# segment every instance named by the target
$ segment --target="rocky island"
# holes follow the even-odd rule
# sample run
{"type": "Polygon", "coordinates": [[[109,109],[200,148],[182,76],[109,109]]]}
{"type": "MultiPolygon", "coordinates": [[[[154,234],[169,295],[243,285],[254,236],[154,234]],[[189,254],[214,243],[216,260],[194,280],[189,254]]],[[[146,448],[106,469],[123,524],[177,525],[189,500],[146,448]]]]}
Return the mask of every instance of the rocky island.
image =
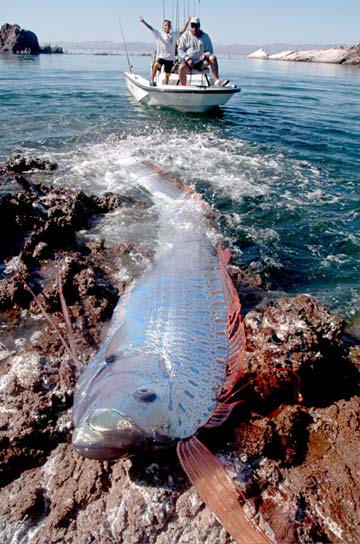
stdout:
{"type": "Polygon", "coordinates": [[[52,47],[50,44],[43,47],[40,46],[38,39],[35,33],[29,30],[25,30],[15,23],[14,25],[6,23],[0,27],[0,53],[7,53],[16,54],[25,53],[35,55],[42,54],[59,54],[63,53],[62,48],[58,46],[52,47]]]}
{"type": "MultiPolygon", "coordinates": [[[[100,236],[91,232],[98,218],[121,207],[148,207],[152,203],[108,192],[100,197],[51,184],[57,164],[40,158],[12,155],[0,167],[0,224],[5,235],[0,241],[0,477],[0,542],[46,544],[58,542],[156,544],[175,543],[184,544],[229,544],[233,542],[203,503],[183,473],[174,450],[103,463],[80,457],[71,447],[71,409],[75,384],[79,373],[60,339],[66,332],[59,296],[61,291],[66,299],[76,345],[82,364],[89,362],[97,351],[114,308],[126,285],[118,279],[119,266],[144,250],[119,239],[116,247],[107,247],[100,236]]],[[[308,295],[271,299],[262,288],[260,279],[233,267],[229,269],[242,300],[247,346],[243,383],[237,400],[243,400],[224,427],[202,433],[201,438],[226,467],[243,499],[246,515],[263,529],[275,544],[302,544],[321,542],[358,544],[360,522],[359,489],[360,458],[357,452],[360,440],[358,375],[360,348],[356,341],[345,334],[343,320],[327,311],[316,299],[308,295]]]]}
{"type": "Polygon", "coordinates": [[[268,54],[263,48],[259,49],[248,55],[249,58],[268,60],[279,60],[290,61],[307,62],[330,63],[348,65],[360,65],[360,43],[350,47],[336,47],[319,49],[305,50],[288,50],[273,54],[268,54]]]}

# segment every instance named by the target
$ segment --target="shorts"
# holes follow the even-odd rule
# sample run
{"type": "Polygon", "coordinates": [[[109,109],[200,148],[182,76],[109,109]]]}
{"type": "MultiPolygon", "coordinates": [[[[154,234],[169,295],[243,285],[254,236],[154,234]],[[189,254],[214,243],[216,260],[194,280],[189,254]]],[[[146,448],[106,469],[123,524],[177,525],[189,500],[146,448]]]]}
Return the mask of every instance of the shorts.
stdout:
{"type": "MultiPolygon", "coordinates": [[[[204,68],[204,60],[200,60],[196,62],[195,62],[192,68],[193,69],[197,70],[201,72],[204,68]]],[[[186,60],[182,60],[181,63],[186,64],[188,67],[188,64],[186,60]]]]}
{"type": "Polygon", "coordinates": [[[159,69],[161,69],[162,66],[164,66],[165,73],[171,73],[172,69],[174,65],[174,61],[160,58],[155,61],[155,64],[157,64],[159,69]]]}

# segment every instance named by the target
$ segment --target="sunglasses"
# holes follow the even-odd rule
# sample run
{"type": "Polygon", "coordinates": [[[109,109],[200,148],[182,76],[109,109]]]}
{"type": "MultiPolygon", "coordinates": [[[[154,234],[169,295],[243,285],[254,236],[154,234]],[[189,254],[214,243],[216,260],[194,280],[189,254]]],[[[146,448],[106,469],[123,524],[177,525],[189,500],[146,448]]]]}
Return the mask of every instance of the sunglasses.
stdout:
{"type": "Polygon", "coordinates": [[[192,23],[189,25],[193,28],[194,28],[201,26],[197,23],[192,23]]]}

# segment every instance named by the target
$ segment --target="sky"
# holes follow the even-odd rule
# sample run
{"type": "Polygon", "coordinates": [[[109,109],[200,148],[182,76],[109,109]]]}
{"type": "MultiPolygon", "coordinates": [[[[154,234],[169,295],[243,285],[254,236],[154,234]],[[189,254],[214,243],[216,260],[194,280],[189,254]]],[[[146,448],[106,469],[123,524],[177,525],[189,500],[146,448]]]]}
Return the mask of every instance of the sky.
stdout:
{"type": "Polygon", "coordinates": [[[122,42],[119,19],[122,23],[126,40],[152,42],[152,34],[138,21],[141,14],[154,28],[160,28],[165,10],[165,17],[174,20],[178,4],[181,24],[185,14],[200,15],[203,30],[209,33],[213,42],[220,44],[254,44],[259,45],[278,42],[294,44],[354,44],[360,42],[360,0],[299,0],[295,2],[291,0],[257,0],[253,1],[225,0],[93,0],[1,0],[0,9],[0,25],[6,23],[17,24],[36,33],[40,43],[74,42],[111,40],[118,43],[122,42]]]}

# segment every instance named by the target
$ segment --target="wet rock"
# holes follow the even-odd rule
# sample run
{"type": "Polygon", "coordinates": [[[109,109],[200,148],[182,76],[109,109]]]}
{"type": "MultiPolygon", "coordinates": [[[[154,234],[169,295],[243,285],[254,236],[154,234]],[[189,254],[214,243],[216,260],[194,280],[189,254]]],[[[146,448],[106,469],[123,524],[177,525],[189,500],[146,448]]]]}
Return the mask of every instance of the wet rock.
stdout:
{"type": "MultiPolygon", "coordinates": [[[[104,253],[103,244],[88,247],[77,238],[77,232],[83,229],[88,229],[95,216],[113,211],[118,207],[135,205],[134,199],[108,194],[98,197],[62,188],[56,188],[29,180],[18,175],[14,177],[18,184],[16,191],[14,187],[0,195],[0,228],[10,233],[0,241],[0,257],[5,258],[0,285],[0,309],[10,308],[14,304],[19,304],[25,308],[29,306],[29,295],[24,288],[24,283],[29,281],[30,272],[43,267],[43,274],[48,275],[46,259],[56,260],[56,254],[72,247],[82,249],[76,253],[76,263],[73,262],[71,282],[79,271],[88,264],[81,264],[82,255],[95,252],[104,253]]],[[[44,293],[50,304],[51,292],[57,287],[53,284],[44,293]]],[[[37,291],[36,285],[41,284],[41,274],[37,274],[38,279],[33,285],[37,291]]],[[[105,287],[103,280],[98,286],[97,292],[105,287]]],[[[106,309],[101,315],[108,314],[106,309]]],[[[104,291],[104,297],[110,294],[104,291]]],[[[108,298],[113,301],[113,294],[108,298]]]]}
{"type": "Polygon", "coordinates": [[[7,158],[2,167],[6,171],[10,173],[22,173],[32,171],[52,171],[56,169],[57,165],[54,161],[50,161],[50,160],[25,156],[18,154],[14,154],[7,158]]]}
{"type": "Polygon", "coordinates": [[[353,369],[346,358],[347,350],[342,343],[342,339],[345,323],[339,317],[330,314],[315,298],[305,295],[270,301],[248,313],[245,318],[247,349],[247,360],[246,379],[255,379],[254,390],[264,401],[274,405],[284,402],[293,402],[302,397],[306,403],[325,404],[354,393],[357,387],[353,369]]]}
{"type": "Polygon", "coordinates": [[[292,519],[296,537],[295,542],[339,542],[354,543],[358,542],[359,506],[359,483],[355,476],[359,471],[359,457],[357,453],[357,445],[359,438],[359,397],[346,401],[339,401],[330,407],[311,410],[312,422],[309,428],[309,435],[305,460],[301,465],[281,471],[281,479],[276,486],[271,482],[267,490],[267,504],[268,516],[272,516],[274,511],[278,511],[280,503],[285,511],[292,511],[292,519]]]}

